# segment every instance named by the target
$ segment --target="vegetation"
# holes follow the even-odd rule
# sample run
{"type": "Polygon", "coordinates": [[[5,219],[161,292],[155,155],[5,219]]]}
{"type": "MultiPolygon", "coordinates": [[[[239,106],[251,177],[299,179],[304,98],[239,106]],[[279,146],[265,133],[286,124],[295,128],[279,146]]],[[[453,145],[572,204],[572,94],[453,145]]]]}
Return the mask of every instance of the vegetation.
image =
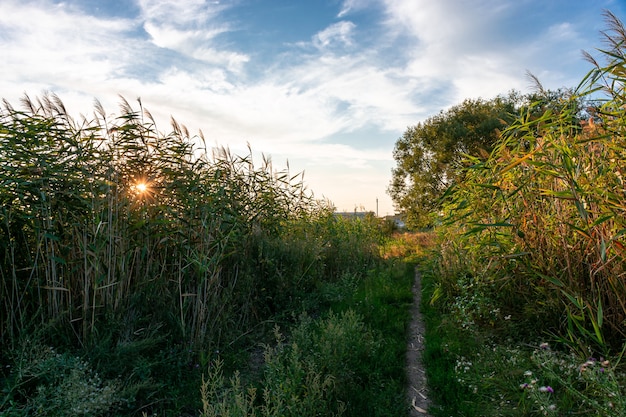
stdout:
{"type": "Polygon", "coordinates": [[[399,165],[390,191],[413,225],[435,225],[435,232],[389,236],[394,227],[369,215],[361,219],[335,216],[328,204],[315,200],[298,175],[274,168],[269,157],[235,156],[226,149],[206,150],[201,139],[173,120],[170,134],[159,133],[149,112],[140,105],[138,111],[122,99],[120,116],[108,116],[97,102],[93,118],[72,119],[54,94],[34,101],[25,96],[20,111],[5,102],[0,114],[0,414],[4,416],[48,415],[296,416],[406,416],[404,353],[415,263],[423,270],[427,332],[424,359],[435,416],[520,416],[569,415],[626,416],[626,370],[621,360],[626,351],[625,190],[623,166],[625,149],[626,27],[608,11],[603,65],[588,55],[595,67],[573,93],[539,90],[532,96],[469,101],[408,130],[395,149],[399,165]],[[438,240],[427,260],[423,248],[438,240]]]}
{"type": "Polygon", "coordinates": [[[372,216],[361,219],[336,217],[328,204],[315,200],[302,183],[301,176],[275,169],[268,157],[255,165],[253,155],[235,156],[226,149],[204,149],[202,135],[193,136],[173,119],[171,133],[160,133],[149,112],[140,105],[137,110],[122,98],[120,116],[108,116],[97,102],[93,118],[72,119],[57,96],[48,95],[34,101],[25,96],[21,111],[5,102],[0,120],[0,414],[8,416],[43,415],[358,415],[403,415],[404,329],[410,296],[412,268],[394,267],[394,260],[383,261],[380,249],[388,238],[382,231],[389,227],[372,216]]]}
{"type": "Polygon", "coordinates": [[[431,226],[440,213],[442,206],[442,198],[448,189],[456,184],[464,181],[465,169],[479,160],[487,158],[500,138],[501,133],[523,114],[530,118],[537,118],[564,100],[568,100],[576,111],[571,114],[577,122],[584,100],[580,97],[573,97],[571,91],[563,89],[555,91],[547,91],[542,89],[537,93],[522,95],[512,90],[507,96],[499,96],[491,100],[477,99],[467,99],[457,105],[407,129],[395,145],[394,155],[397,165],[392,172],[392,180],[388,191],[398,209],[403,212],[409,226],[416,228],[431,226]]]}
{"type": "Polygon", "coordinates": [[[498,132],[514,119],[514,114],[521,98],[512,93],[507,97],[498,97],[493,100],[469,99],[460,104],[429,118],[424,122],[408,128],[396,143],[393,154],[398,166],[393,169],[393,177],[389,188],[389,192],[397,207],[406,214],[408,224],[414,227],[420,227],[431,224],[430,214],[439,208],[438,200],[452,183],[456,182],[466,154],[478,155],[490,152],[498,136],[498,132]]]}
{"type": "Polygon", "coordinates": [[[276,344],[265,346],[265,372],[258,385],[244,386],[237,376],[227,381],[223,376],[220,363],[216,363],[203,381],[203,416],[302,416],[306,415],[381,416],[406,416],[404,355],[406,347],[405,329],[409,321],[409,308],[412,302],[413,264],[396,261],[381,269],[374,270],[359,282],[352,277],[346,277],[340,282],[326,285],[318,301],[329,306],[329,310],[316,319],[306,314],[299,317],[287,338],[276,329],[276,344]]]}
{"type": "Polygon", "coordinates": [[[427,327],[425,364],[437,405],[431,410],[434,415],[485,416],[567,415],[626,416],[625,392],[626,374],[622,359],[626,346],[625,215],[623,162],[626,156],[624,142],[626,67],[626,30],[618,18],[607,11],[608,30],[604,36],[608,47],[600,51],[604,65],[587,55],[595,68],[584,78],[571,98],[548,96],[539,85],[538,95],[544,99],[532,103],[504,130],[488,155],[467,155],[459,181],[446,192],[441,204],[440,248],[424,271],[426,293],[432,302],[426,305],[427,327]],[[581,111],[579,103],[590,98],[596,104],[581,111]]]}

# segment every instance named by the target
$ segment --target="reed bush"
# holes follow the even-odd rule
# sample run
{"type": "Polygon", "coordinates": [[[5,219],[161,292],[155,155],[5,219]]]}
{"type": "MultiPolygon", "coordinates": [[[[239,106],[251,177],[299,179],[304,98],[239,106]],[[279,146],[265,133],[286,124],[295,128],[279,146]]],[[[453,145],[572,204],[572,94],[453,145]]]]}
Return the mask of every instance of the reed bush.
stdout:
{"type": "Polygon", "coordinates": [[[460,286],[486,284],[504,314],[523,321],[541,319],[544,328],[553,332],[586,355],[588,345],[602,353],[620,351],[625,336],[626,308],[626,284],[624,269],[624,186],[621,163],[624,159],[624,73],[626,69],[626,30],[616,16],[606,12],[610,30],[605,34],[610,48],[599,52],[609,61],[603,66],[597,64],[572,95],[555,101],[547,99],[532,103],[522,111],[522,116],[508,127],[487,159],[473,158],[464,178],[448,195],[446,210],[449,222],[442,251],[443,280],[436,296],[457,294],[460,286]],[[590,107],[580,109],[581,98],[594,98],[590,107]]]}
{"type": "MultiPolygon", "coordinates": [[[[140,100],[134,108],[122,97],[118,116],[109,116],[98,102],[92,117],[72,118],[58,97],[50,94],[34,100],[25,95],[20,111],[5,101],[0,115],[0,344],[2,348],[0,382],[15,379],[10,353],[19,348],[22,339],[32,337],[66,355],[85,357],[103,378],[121,378],[129,399],[129,410],[184,410],[189,393],[186,384],[200,383],[199,365],[208,363],[220,349],[235,348],[271,317],[299,304],[314,289],[326,282],[336,282],[346,275],[360,276],[379,259],[376,244],[382,235],[375,219],[356,220],[336,218],[329,203],[316,200],[303,183],[302,175],[274,168],[271,158],[232,154],[227,148],[206,149],[201,131],[196,137],[173,119],[170,133],[161,133],[140,100]]],[[[18,400],[10,390],[5,403],[18,400]]]]}
{"type": "Polygon", "coordinates": [[[4,342],[14,341],[20,330],[37,323],[60,322],[84,344],[98,328],[98,321],[107,316],[125,325],[123,332],[129,334],[145,325],[140,320],[163,322],[176,334],[201,344],[215,337],[217,323],[233,320],[225,300],[236,296],[247,297],[238,282],[242,262],[232,255],[253,244],[256,234],[274,235],[290,220],[318,210],[301,183],[294,183],[288,172],[275,172],[267,159],[259,169],[253,165],[252,154],[238,158],[222,148],[209,157],[206,150],[198,149],[186,129],[173,122],[173,133],[160,135],[146,110],[135,111],[123,100],[122,115],[110,123],[99,105],[96,117],[79,125],[70,118],[57,97],[49,96],[35,102],[25,98],[26,111],[15,111],[7,102],[1,115],[2,179],[2,270],[0,339],[4,342]]]}

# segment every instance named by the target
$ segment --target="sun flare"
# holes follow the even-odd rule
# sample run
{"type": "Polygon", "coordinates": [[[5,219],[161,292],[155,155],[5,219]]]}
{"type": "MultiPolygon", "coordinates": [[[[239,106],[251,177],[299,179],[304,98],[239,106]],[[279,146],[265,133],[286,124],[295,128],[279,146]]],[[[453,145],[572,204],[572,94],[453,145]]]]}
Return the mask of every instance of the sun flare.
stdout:
{"type": "Polygon", "coordinates": [[[146,183],[144,182],[140,182],[135,185],[135,187],[138,193],[141,194],[145,193],[148,189],[148,187],[146,183]]]}

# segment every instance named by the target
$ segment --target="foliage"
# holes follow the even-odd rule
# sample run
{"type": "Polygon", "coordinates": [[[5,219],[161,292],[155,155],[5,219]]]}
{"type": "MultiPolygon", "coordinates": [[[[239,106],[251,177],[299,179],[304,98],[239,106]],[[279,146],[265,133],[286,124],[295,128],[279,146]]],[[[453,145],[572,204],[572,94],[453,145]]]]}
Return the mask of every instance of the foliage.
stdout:
{"type": "Polygon", "coordinates": [[[498,133],[512,121],[517,107],[522,99],[512,92],[508,97],[498,97],[491,100],[469,99],[420,123],[407,129],[395,145],[394,156],[398,167],[394,168],[389,192],[397,207],[407,214],[407,223],[413,227],[431,224],[429,214],[439,207],[438,201],[448,187],[459,179],[459,170],[464,167],[463,157],[468,154],[475,156],[489,153],[498,137],[498,133]]]}
{"type": "Polygon", "coordinates": [[[286,344],[284,337],[276,330],[277,345],[273,347],[266,347],[264,356],[265,360],[265,373],[262,386],[261,404],[257,404],[257,389],[253,387],[243,388],[238,372],[233,376],[227,385],[223,374],[221,362],[217,361],[210,366],[208,377],[203,379],[201,394],[203,407],[202,416],[264,416],[341,415],[345,408],[343,404],[337,401],[333,394],[336,386],[334,377],[311,362],[311,353],[301,349],[296,340],[286,344]]]}
{"type": "Polygon", "coordinates": [[[202,379],[200,369],[221,353],[235,356],[253,336],[261,337],[266,325],[292,308],[298,308],[314,289],[352,275],[358,279],[379,262],[378,243],[383,237],[378,219],[344,219],[336,217],[325,203],[316,200],[303,184],[301,175],[275,169],[269,157],[236,156],[224,148],[206,150],[201,133],[195,137],[173,119],[171,133],[160,133],[149,112],[140,105],[136,111],[122,98],[120,116],[108,116],[97,102],[93,119],[72,119],[57,96],[48,95],[36,100],[25,97],[19,111],[6,102],[0,113],[0,326],[2,408],[22,409],[36,399],[36,392],[10,389],[17,367],[15,354],[22,340],[32,338],[62,354],[85,359],[88,369],[79,362],[68,364],[68,377],[46,386],[46,396],[62,395],[56,389],[79,380],[92,381],[94,387],[105,387],[108,381],[119,381],[120,414],[138,412],[190,413],[197,408],[197,398],[192,395],[202,379]],[[91,369],[103,379],[93,380],[91,369]]]}
{"type": "Polygon", "coordinates": [[[404,232],[402,233],[396,232],[386,239],[381,246],[381,254],[385,259],[394,258],[400,258],[411,259],[415,261],[427,255],[427,251],[434,245],[434,236],[432,232],[404,232]]]}
{"type": "MultiPolygon", "coordinates": [[[[621,355],[613,360],[602,358],[582,358],[574,352],[565,353],[562,345],[556,344],[552,350],[546,342],[535,342],[531,339],[519,339],[511,319],[503,319],[512,326],[507,332],[494,332],[492,328],[483,325],[463,326],[455,310],[443,311],[432,304],[422,304],[427,328],[423,358],[426,367],[430,396],[434,403],[429,411],[434,416],[534,416],[579,414],[583,415],[614,416],[624,415],[623,393],[626,380],[626,374],[620,361],[621,355]]],[[[424,296],[431,296],[435,288],[437,278],[427,268],[423,276],[424,296]]],[[[540,337],[536,332],[529,337],[540,337]]]]}
{"type": "Polygon", "coordinates": [[[542,415],[559,415],[562,409],[579,409],[581,414],[610,417],[626,416],[626,405],[624,391],[625,375],[617,369],[616,364],[603,358],[589,358],[583,362],[573,354],[568,355],[552,350],[547,343],[543,343],[533,351],[532,358],[536,368],[534,372],[529,370],[525,372],[526,381],[519,386],[524,391],[524,400],[531,399],[531,407],[542,415]],[[539,384],[543,381],[544,385],[539,384]]]}
{"type": "MultiPolygon", "coordinates": [[[[463,268],[476,280],[484,279],[529,302],[541,302],[555,308],[565,308],[568,312],[566,327],[553,322],[555,332],[566,331],[566,337],[572,345],[591,343],[598,349],[621,348],[620,341],[625,336],[623,324],[626,319],[626,282],[624,278],[624,212],[626,208],[621,191],[624,187],[619,161],[624,160],[622,86],[621,72],[626,65],[626,60],[611,59],[610,66],[592,71],[581,86],[581,95],[598,92],[597,80],[608,79],[608,99],[581,125],[575,122],[577,109],[576,100],[562,100],[559,107],[546,110],[540,117],[531,117],[532,106],[504,132],[489,158],[484,161],[474,160],[475,164],[466,172],[465,180],[456,186],[444,208],[455,228],[449,232],[458,237],[454,256],[465,259],[463,268]]],[[[613,20],[612,24],[623,29],[619,21],[613,20]]],[[[609,55],[620,56],[617,50],[609,55]]]]}
{"type": "Polygon", "coordinates": [[[425,305],[428,320],[425,355],[432,392],[456,393],[438,397],[434,415],[622,415],[625,375],[623,362],[626,315],[625,230],[624,174],[622,164],[626,157],[624,140],[626,64],[626,28],[615,15],[606,12],[609,29],[605,34],[608,48],[600,50],[605,65],[586,55],[595,65],[572,96],[552,96],[538,86],[537,100],[521,109],[519,117],[508,125],[487,157],[467,155],[462,179],[446,191],[439,233],[439,250],[425,269],[427,296],[431,302],[425,305]],[[581,113],[580,102],[594,103],[581,113]]]}
{"type": "Polygon", "coordinates": [[[301,183],[293,183],[294,177],[287,172],[275,173],[267,159],[259,170],[253,166],[252,156],[234,157],[225,149],[216,150],[211,159],[205,152],[199,156],[187,131],[174,122],[172,134],[160,136],[146,112],[136,112],[124,101],[121,116],[109,123],[101,110],[92,122],[83,121],[80,126],[70,119],[57,97],[47,97],[37,105],[25,98],[29,112],[16,111],[7,104],[1,118],[2,170],[2,212],[0,218],[3,245],[1,254],[3,283],[0,294],[2,301],[0,340],[9,341],[31,323],[56,321],[66,329],[68,338],[77,336],[81,343],[88,343],[106,319],[121,323],[119,333],[129,335],[151,322],[160,323],[174,334],[200,345],[216,338],[218,323],[237,320],[221,300],[238,296],[244,308],[250,310],[252,306],[243,302],[248,296],[238,283],[238,266],[232,253],[247,247],[250,236],[258,230],[267,233],[277,232],[286,221],[315,210],[301,183]]]}
{"type": "Polygon", "coordinates": [[[406,414],[406,406],[404,397],[405,379],[404,356],[406,347],[405,329],[409,319],[408,310],[412,300],[411,287],[415,273],[412,265],[393,263],[384,268],[370,272],[363,280],[357,281],[347,276],[337,282],[325,284],[322,293],[328,311],[316,317],[308,314],[301,315],[285,337],[276,328],[274,344],[265,346],[262,379],[256,384],[243,384],[241,374],[236,372],[230,379],[225,378],[220,361],[210,366],[202,384],[203,416],[262,416],[341,415],[402,416],[406,414]]]}
{"type": "Polygon", "coordinates": [[[16,358],[4,391],[0,408],[5,410],[7,416],[43,415],[48,416],[78,416],[87,415],[91,416],[106,415],[119,408],[124,400],[121,395],[122,389],[118,380],[103,380],[88,362],[78,357],[59,353],[49,346],[41,346],[27,339],[16,353],[16,358]]]}

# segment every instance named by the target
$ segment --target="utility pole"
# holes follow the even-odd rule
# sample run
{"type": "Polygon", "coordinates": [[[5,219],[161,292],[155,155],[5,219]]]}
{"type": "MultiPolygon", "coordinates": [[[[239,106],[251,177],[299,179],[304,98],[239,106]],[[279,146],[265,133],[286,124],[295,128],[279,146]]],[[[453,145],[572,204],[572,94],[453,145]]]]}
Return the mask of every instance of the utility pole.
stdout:
{"type": "Polygon", "coordinates": [[[379,217],[378,208],[379,208],[378,205],[378,196],[376,199],[376,217],[379,217]]]}

